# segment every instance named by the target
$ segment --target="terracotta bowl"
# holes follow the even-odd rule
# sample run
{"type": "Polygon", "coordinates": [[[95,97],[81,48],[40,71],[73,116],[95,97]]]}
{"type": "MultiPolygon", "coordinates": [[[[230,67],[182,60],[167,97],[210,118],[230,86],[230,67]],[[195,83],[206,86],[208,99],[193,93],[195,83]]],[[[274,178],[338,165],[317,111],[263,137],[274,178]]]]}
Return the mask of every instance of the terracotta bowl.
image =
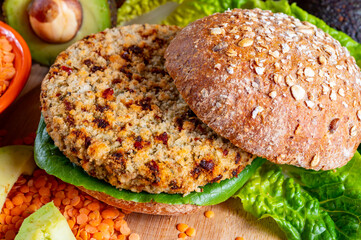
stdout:
{"type": "Polygon", "coordinates": [[[13,47],[13,51],[15,55],[14,64],[16,71],[15,76],[11,79],[10,84],[7,89],[4,93],[0,98],[0,113],[4,111],[16,98],[19,94],[23,88],[28,79],[29,74],[31,69],[31,55],[28,47],[26,43],[22,37],[12,28],[6,24],[0,21],[0,36],[5,36],[13,47]]]}

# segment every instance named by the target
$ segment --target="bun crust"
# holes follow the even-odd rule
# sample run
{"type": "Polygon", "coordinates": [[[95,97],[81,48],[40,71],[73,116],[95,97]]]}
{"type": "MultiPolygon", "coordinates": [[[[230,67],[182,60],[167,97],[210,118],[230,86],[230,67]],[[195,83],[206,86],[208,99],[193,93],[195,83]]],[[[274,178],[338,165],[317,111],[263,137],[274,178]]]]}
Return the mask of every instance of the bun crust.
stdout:
{"type": "Polygon", "coordinates": [[[290,164],[309,169],[324,170],[341,167],[351,159],[361,140],[361,110],[360,103],[361,95],[361,71],[345,47],[341,47],[340,43],[310,23],[300,21],[284,14],[258,10],[242,10],[236,9],[225,13],[215,14],[196,21],[180,31],[170,44],[166,52],[166,67],[182,96],[197,116],[216,132],[244,150],[279,164],[290,164]]]}
{"type": "Polygon", "coordinates": [[[202,208],[202,206],[193,205],[189,204],[178,205],[174,205],[162,203],[151,202],[145,203],[141,203],[119,199],[114,198],[106,194],[100,192],[89,190],[83,187],[77,187],[82,191],[103,202],[107,203],[107,204],[127,211],[134,212],[149,214],[158,215],[177,215],[194,213],[195,212],[202,208]]]}

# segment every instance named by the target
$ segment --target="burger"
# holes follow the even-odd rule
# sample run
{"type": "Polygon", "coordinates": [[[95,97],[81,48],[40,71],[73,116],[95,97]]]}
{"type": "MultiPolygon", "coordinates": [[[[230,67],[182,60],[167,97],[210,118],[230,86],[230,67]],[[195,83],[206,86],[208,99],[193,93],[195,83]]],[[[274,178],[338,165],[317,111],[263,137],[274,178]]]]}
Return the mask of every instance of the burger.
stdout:
{"type": "Polygon", "coordinates": [[[155,214],[175,214],[193,212],[201,205],[213,204],[228,199],[247,179],[264,160],[260,159],[251,164],[256,157],[243,151],[218,135],[198,119],[180,96],[171,78],[164,68],[164,53],[169,43],[180,29],[178,27],[155,25],[133,25],[106,30],[87,37],[60,54],[42,83],[41,102],[43,120],[40,124],[36,146],[36,160],[40,167],[64,180],[77,186],[91,195],[111,205],[131,211],[155,214]],[[201,188],[208,183],[213,186],[201,188]],[[81,177],[89,180],[80,181],[81,177]]]}
{"type": "MultiPolygon", "coordinates": [[[[42,83],[41,104],[43,117],[39,125],[35,148],[35,159],[39,167],[110,205],[136,212],[167,215],[195,212],[201,205],[211,205],[224,201],[236,193],[252,175],[259,174],[259,168],[266,160],[278,164],[285,164],[313,170],[329,170],[344,166],[354,155],[361,138],[360,70],[350,52],[329,35],[311,24],[281,13],[274,13],[257,9],[251,10],[233,9],[197,20],[183,29],[171,26],[155,25],[134,25],[109,29],[85,38],[61,53],[42,83]]],[[[327,213],[323,212],[321,225],[331,223],[327,213]]],[[[331,232],[324,225],[319,233],[331,232]]],[[[296,194],[302,194],[299,188],[296,194]]],[[[311,208],[319,210],[318,206],[311,208]]]]}

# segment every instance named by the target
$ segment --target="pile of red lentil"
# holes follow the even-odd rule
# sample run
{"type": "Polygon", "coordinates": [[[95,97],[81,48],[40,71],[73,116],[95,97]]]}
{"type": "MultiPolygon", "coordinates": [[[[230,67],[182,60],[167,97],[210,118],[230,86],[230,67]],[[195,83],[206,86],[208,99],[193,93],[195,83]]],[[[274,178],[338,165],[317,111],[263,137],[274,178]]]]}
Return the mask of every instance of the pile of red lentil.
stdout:
{"type": "MultiPolygon", "coordinates": [[[[15,237],[24,219],[47,203],[52,200],[66,219],[77,240],[139,240],[139,235],[131,232],[124,218],[125,214],[120,210],[99,201],[87,194],[82,192],[72,185],[66,183],[48,174],[44,170],[36,169],[32,176],[21,175],[8,195],[5,203],[0,215],[0,240],[13,240],[15,237]]],[[[25,138],[17,140],[13,143],[22,144],[26,142],[29,145],[33,144],[35,135],[31,134],[25,138]]]]}
{"type": "Polygon", "coordinates": [[[63,182],[39,169],[36,169],[32,176],[21,176],[16,183],[9,194],[0,215],[0,239],[10,240],[14,238],[18,231],[24,219],[45,204],[51,201],[58,207],[60,211],[65,217],[77,240],[103,240],[108,239],[112,240],[139,239],[137,234],[131,234],[130,230],[124,218],[124,213],[117,209],[107,205],[80,191],[72,185],[63,182]]]}
{"type": "Polygon", "coordinates": [[[13,64],[15,56],[14,52],[13,54],[13,49],[10,43],[6,38],[5,36],[0,36],[0,97],[4,93],[10,84],[10,80],[15,76],[16,71],[13,64]]]}

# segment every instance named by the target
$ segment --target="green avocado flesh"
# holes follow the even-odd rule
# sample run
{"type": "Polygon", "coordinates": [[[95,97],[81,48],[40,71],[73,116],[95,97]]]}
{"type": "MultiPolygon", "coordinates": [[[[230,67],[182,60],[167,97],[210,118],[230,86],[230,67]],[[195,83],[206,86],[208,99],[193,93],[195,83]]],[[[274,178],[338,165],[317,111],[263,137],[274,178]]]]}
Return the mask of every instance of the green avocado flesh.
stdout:
{"type": "Polygon", "coordinates": [[[42,207],[34,213],[24,220],[24,221],[20,228],[19,232],[15,238],[15,240],[76,240],[65,218],[55,206],[52,201],[42,207]]]}
{"type": "Polygon", "coordinates": [[[54,62],[57,55],[75,42],[90,34],[99,32],[111,26],[111,14],[107,0],[80,0],[83,11],[83,19],[82,24],[76,36],[71,41],[60,44],[56,44],[48,43],[39,38],[33,31],[30,25],[27,10],[29,4],[32,0],[5,0],[3,6],[3,10],[7,23],[17,31],[24,38],[30,49],[32,57],[34,60],[42,64],[50,66],[54,62]]]}
{"type": "Polygon", "coordinates": [[[36,166],[34,162],[33,155],[34,155],[33,151],[33,147],[29,146],[18,146],[13,146],[0,147],[0,206],[0,210],[1,210],[8,194],[17,180],[21,174],[31,175],[36,166]]]}
{"type": "Polygon", "coordinates": [[[48,173],[55,176],[68,183],[78,186],[82,186],[86,189],[105,193],[115,198],[129,201],[140,202],[153,202],[172,204],[214,205],[227,200],[239,189],[243,186],[248,179],[253,175],[257,168],[263,164],[265,160],[260,158],[255,159],[252,164],[246,167],[238,176],[231,179],[224,180],[218,183],[212,183],[202,187],[203,192],[193,192],[185,196],[178,194],[168,194],[164,193],[158,194],[152,194],[144,192],[136,193],[126,190],[120,190],[105,182],[90,176],[79,167],[69,161],[54,144],[53,140],[51,139],[46,130],[46,126],[42,117],[41,118],[35,142],[35,160],[38,166],[43,169],[48,173]]]}

